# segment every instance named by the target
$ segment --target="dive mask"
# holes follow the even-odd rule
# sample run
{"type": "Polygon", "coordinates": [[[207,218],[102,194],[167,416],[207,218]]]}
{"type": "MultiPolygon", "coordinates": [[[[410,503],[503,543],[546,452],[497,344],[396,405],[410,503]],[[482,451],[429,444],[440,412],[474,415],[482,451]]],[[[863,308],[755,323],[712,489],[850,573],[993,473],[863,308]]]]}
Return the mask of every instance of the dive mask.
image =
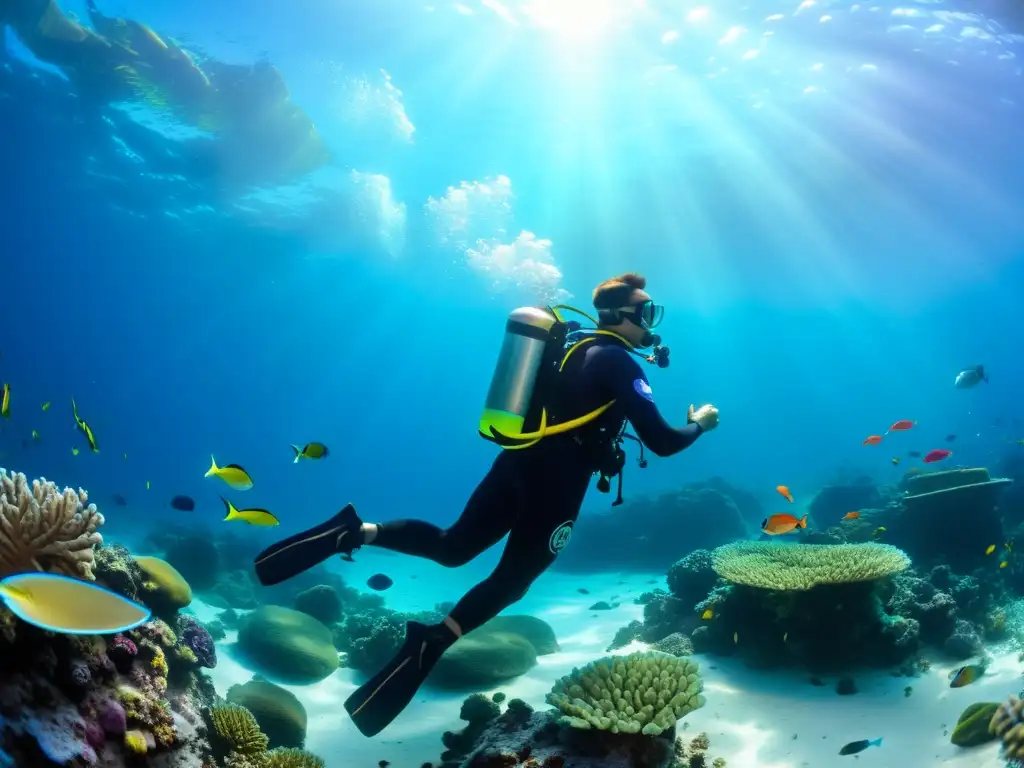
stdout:
{"type": "Polygon", "coordinates": [[[649,299],[638,304],[620,308],[616,312],[620,319],[628,319],[645,330],[649,330],[658,326],[664,317],[664,307],[649,299]]]}

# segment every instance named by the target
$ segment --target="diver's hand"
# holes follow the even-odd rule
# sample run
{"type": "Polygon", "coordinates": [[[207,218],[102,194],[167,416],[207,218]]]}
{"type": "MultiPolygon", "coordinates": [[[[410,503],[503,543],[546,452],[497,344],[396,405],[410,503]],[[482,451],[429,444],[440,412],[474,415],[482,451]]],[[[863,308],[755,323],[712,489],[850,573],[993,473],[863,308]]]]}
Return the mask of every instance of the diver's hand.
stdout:
{"type": "Polygon", "coordinates": [[[692,404],[688,408],[687,423],[698,423],[704,432],[709,431],[718,426],[719,420],[719,412],[717,408],[710,404],[706,404],[695,410],[692,404]]]}

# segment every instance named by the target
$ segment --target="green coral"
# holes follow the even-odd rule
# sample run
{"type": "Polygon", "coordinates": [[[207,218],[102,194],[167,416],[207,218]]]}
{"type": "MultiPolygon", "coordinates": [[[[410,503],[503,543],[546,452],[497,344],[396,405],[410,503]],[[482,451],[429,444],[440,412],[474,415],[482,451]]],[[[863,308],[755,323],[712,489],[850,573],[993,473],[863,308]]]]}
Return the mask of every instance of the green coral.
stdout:
{"type": "Polygon", "coordinates": [[[910,566],[910,560],[903,551],[890,545],[872,542],[868,543],[832,545],[792,545],[770,542],[756,542],[742,541],[720,547],[712,552],[712,565],[718,575],[731,582],[764,589],[802,591],[824,584],[841,584],[873,580],[898,573],[910,566]]]}
{"type": "Polygon", "coordinates": [[[325,768],[325,762],[320,758],[304,750],[293,748],[277,748],[267,753],[264,764],[265,768],[325,768]]]}
{"type": "Polygon", "coordinates": [[[245,708],[234,704],[212,705],[209,714],[213,732],[220,741],[227,747],[227,751],[232,751],[244,756],[254,756],[267,752],[268,738],[261,730],[253,715],[245,708]]]}
{"type": "Polygon", "coordinates": [[[963,747],[969,747],[981,745],[996,738],[996,734],[990,732],[989,726],[1000,705],[996,703],[987,703],[983,702],[969,705],[960,715],[951,735],[951,744],[963,747]]]}
{"type": "Polygon", "coordinates": [[[593,662],[582,669],[575,669],[557,682],[545,699],[562,713],[561,723],[575,728],[604,730],[614,733],[656,735],[672,727],[677,720],[705,704],[697,663],[690,660],[652,651],[610,657],[593,662]]]}

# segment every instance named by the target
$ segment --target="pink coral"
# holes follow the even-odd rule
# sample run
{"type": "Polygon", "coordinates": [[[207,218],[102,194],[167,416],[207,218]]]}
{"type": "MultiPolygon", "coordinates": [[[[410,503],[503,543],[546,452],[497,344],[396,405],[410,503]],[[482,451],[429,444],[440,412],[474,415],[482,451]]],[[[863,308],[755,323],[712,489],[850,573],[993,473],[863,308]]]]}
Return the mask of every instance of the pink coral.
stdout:
{"type": "Polygon", "coordinates": [[[108,656],[119,671],[126,672],[131,669],[133,663],[138,651],[137,647],[133,641],[123,635],[119,634],[113,637],[107,651],[108,656]]]}

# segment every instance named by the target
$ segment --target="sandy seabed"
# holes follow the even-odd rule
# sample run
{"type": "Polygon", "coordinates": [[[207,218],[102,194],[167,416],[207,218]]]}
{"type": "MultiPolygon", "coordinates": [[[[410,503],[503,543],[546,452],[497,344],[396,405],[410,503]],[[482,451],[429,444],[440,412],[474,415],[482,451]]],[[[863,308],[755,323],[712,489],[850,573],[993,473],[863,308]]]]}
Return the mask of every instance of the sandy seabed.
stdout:
{"type": "MultiPolygon", "coordinates": [[[[824,678],[826,686],[811,686],[807,674],[751,671],[735,660],[696,655],[705,684],[706,706],[686,718],[682,736],[706,732],[710,738],[710,757],[724,757],[731,768],[831,768],[846,765],[876,768],[1003,768],[997,742],[967,750],[952,745],[948,737],[961,711],[972,702],[1001,701],[1024,688],[1017,651],[998,655],[986,675],[973,685],[958,689],[948,688],[948,673],[957,665],[938,661],[920,678],[894,677],[883,671],[856,673],[857,694],[837,696],[834,678],[824,678]],[[881,737],[883,744],[855,756],[838,756],[839,749],[847,742],[881,737]]],[[[494,689],[540,708],[555,679],[603,655],[618,628],[642,616],[642,606],[632,604],[633,597],[664,583],[660,574],[624,574],[576,575],[548,573],[536,583],[528,596],[507,613],[528,613],[544,619],[555,629],[562,651],[543,657],[529,674],[494,689]],[[599,612],[588,610],[594,602],[617,596],[618,608],[599,612]]],[[[424,762],[436,762],[442,750],[440,733],[462,727],[457,714],[465,695],[423,689],[411,705],[385,732],[373,739],[364,738],[350,722],[341,703],[360,684],[354,671],[342,669],[326,680],[311,686],[285,686],[301,700],[309,717],[306,748],[325,759],[327,768],[374,768],[384,759],[395,768],[420,768],[424,762]]],[[[346,580],[355,586],[379,570],[395,579],[395,586],[384,595],[395,610],[423,610],[461,595],[487,568],[447,570],[419,561],[374,553],[339,567],[346,580]]],[[[220,663],[210,674],[222,696],[232,684],[248,682],[254,673],[233,659],[230,635],[218,645],[220,663]]],[[[213,618],[219,610],[197,601],[192,606],[199,619],[213,618]]],[[[636,643],[619,653],[644,648],[636,643]]]]}

